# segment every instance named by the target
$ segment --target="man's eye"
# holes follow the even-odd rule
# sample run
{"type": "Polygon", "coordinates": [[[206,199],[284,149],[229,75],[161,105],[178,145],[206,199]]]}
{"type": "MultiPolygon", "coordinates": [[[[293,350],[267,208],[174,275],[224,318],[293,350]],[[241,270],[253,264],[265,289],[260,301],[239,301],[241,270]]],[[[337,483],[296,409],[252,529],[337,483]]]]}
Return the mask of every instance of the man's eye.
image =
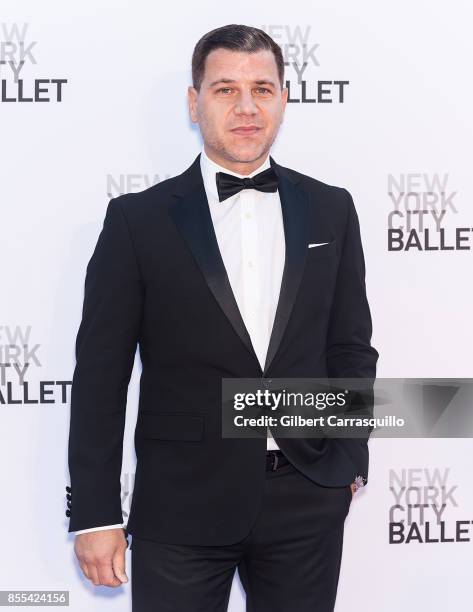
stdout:
{"type": "Polygon", "coordinates": [[[216,91],[219,92],[231,91],[231,88],[227,87],[223,88],[221,88],[216,91]]]}
{"type": "Polygon", "coordinates": [[[258,87],[260,88],[256,88],[261,92],[266,93],[271,93],[269,89],[262,87],[258,87]]]}

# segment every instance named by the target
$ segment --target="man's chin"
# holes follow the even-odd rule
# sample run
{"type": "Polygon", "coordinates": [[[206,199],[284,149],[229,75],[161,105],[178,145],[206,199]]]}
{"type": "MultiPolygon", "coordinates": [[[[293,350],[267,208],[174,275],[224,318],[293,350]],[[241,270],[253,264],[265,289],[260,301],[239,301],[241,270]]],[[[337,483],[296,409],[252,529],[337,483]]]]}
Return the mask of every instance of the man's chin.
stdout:
{"type": "Polygon", "coordinates": [[[257,160],[261,157],[266,154],[265,149],[260,146],[258,147],[231,148],[228,152],[233,161],[241,163],[249,163],[253,162],[257,160]]]}

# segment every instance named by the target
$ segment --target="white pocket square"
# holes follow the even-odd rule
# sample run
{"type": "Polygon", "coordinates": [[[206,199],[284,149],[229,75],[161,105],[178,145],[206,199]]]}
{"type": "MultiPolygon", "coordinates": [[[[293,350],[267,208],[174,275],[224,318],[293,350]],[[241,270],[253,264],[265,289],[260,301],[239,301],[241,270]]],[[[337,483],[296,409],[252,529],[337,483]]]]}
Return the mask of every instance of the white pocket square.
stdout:
{"type": "Polygon", "coordinates": [[[329,244],[329,242],[325,242],[323,243],[310,243],[308,244],[308,248],[311,248],[320,246],[324,245],[329,244]]]}

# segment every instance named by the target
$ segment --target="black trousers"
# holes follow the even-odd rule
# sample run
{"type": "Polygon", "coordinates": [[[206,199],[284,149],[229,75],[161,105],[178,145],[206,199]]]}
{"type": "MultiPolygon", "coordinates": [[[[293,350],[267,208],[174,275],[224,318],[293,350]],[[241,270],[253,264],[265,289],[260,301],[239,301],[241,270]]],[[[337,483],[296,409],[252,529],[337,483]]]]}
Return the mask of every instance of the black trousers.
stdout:
{"type": "Polygon", "coordinates": [[[343,546],[344,522],[349,510],[352,494],[349,486],[330,488],[315,484],[289,463],[274,471],[267,471],[263,504],[252,530],[242,541],[231,545],[212,546],[175,545],[134,538],[131,545],[132,612],[226,612],[234,573],[236,568],[246,593],[246,612],[333,612],[335,603],[343,546]]]}

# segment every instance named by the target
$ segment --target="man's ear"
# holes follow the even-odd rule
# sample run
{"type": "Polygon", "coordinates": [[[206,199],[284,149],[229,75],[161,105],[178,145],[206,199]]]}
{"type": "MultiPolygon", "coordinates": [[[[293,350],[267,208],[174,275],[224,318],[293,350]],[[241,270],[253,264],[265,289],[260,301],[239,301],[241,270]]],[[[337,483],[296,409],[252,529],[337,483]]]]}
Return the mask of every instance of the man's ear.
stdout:
{"type": "Polygon", "coordinates": [[[283,111],[284,111],[287,103],[289,90],[287,89],[289,88],[285,87],[282,90],[281,95],[283,107],[283,111]]]}
{"type": "Polygon", "coordinates": [[[288,88],[283,88],[281,91],[282,110],[281,119],[281,124],[284,120],[285,110],[287,102],[288,96],[288,88]]]}
{"type": "Polygon", "coordinates": [[[198,120],[197,115],[197,101],[198,91],[192,86],[188,86],[188,104],[190,117],[193,123],[197,123],[198,120]]]}

